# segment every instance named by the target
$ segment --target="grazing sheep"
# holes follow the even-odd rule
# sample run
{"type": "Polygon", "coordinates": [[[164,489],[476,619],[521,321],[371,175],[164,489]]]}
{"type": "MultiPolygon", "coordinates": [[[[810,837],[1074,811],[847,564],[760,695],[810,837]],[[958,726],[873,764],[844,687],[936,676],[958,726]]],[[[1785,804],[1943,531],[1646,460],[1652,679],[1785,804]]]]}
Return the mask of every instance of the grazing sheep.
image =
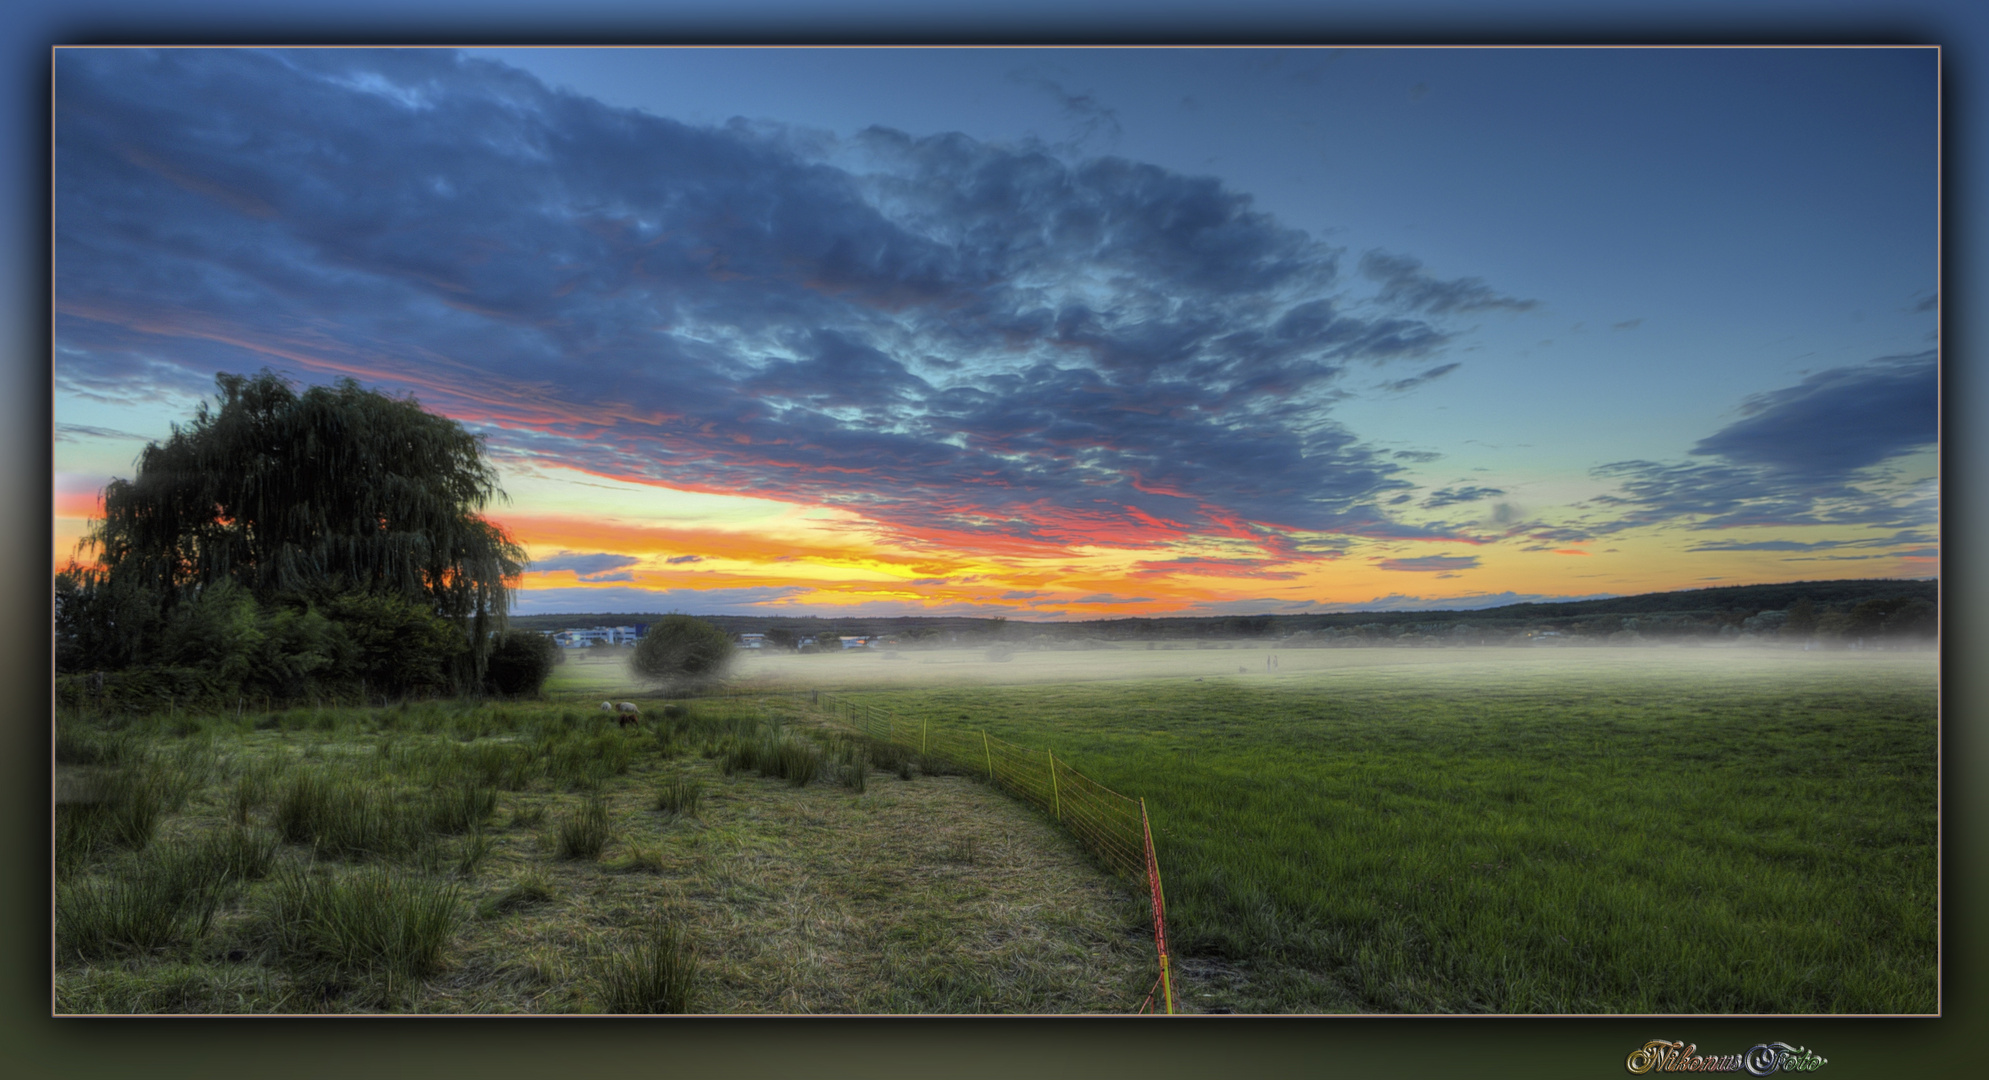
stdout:
{"type": "Polygon", "coordinates": [[[615,706],[620,726],[627,727],[639,723],[640,717],[640,712],[637,706],[631,702],[622,702],[615,706]]]}
{"type": "Polygon", "coordinates": [[[614,705],[612,702],[604,701],[600,705],[600,710],[606,712],[615,712],[616,710],[614,705]]]}

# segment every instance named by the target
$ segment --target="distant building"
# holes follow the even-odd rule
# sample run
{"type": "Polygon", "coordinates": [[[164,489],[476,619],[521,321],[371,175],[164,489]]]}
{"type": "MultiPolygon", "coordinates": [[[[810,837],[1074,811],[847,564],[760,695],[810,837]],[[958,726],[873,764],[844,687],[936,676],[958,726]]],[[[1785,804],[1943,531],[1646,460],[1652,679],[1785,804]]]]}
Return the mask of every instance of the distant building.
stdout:
{"type": "Polygon", "coordinates": [[[588,629],[563,629],[552,635],[556,642],[565,648],[584,648],[599,645],[618,645],[633,644],[640,636],[641,628],[634,626],[622,626],[612,627],[601,626],[588,629]]]}

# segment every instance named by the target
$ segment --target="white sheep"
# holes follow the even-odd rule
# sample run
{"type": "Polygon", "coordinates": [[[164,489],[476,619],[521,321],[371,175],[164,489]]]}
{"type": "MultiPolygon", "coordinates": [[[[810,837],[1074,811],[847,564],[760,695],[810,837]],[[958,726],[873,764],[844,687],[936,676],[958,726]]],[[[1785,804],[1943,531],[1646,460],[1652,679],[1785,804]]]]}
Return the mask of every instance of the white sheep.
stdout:
{"type": "Polygon", "coordinates": [[[621,726],[626,727],[639,722],[640,712],[636,704],[631,702],[620,702],[615,708],[621,726]]]}

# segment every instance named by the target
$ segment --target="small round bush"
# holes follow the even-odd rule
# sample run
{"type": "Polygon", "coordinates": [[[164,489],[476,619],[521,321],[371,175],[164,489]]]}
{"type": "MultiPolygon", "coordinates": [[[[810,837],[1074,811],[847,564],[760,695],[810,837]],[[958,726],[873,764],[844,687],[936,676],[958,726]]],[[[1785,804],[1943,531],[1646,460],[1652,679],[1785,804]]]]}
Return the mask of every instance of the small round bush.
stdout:
{"type": "Polygon", "coordinates": [[[729,636],[709,622],[686,615],[668,615],[652,626],[637,643],[631,661],[632,668],[640,677],[659,682],[695,682],[719,677],[734,654],[734,646],[729,636]]]}
{"type": "Polygon", "coordinates": [[[486,682],[493,692],[509,696],[523,696],[537,694],[560,659],[559,646],[548,636],[527,631],[513,631],[503,633],[491,653],[486,671],[486,682]]]}

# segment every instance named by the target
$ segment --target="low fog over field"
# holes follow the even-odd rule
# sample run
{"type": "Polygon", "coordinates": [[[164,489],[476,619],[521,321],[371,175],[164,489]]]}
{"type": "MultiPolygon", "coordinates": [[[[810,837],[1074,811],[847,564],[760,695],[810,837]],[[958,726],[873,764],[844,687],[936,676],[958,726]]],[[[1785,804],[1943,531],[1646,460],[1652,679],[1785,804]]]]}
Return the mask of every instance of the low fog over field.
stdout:
{"type": "MultiPolygon", "coordinates": [[[[1763,675],[1852,666],[1889,670],[1934,669],[1937,654],[1930,650],[1804,652],[1801,647],[1727,648],[1692,646],[1603,647],[1295,648],[1248,641],[1206,642],[1097,643],[1030,650],[1002,645],[946,648],[860,649],[818,654],[741,650],[728,671],[733,689],[844,690],[1059,684],[1120,680],[1225,683],[1262,690],[1319,688],[1322,679],[1477,679],[1489,686],[1570,670],[1631,675],[1665,669],[1676,673],[1760,671],[1763,675]]],[[[605,694],[645,695],[663,688],[637,679],[627,668],[628,649],[571,650],[548,690],[594,689],[605,694]]]]}

